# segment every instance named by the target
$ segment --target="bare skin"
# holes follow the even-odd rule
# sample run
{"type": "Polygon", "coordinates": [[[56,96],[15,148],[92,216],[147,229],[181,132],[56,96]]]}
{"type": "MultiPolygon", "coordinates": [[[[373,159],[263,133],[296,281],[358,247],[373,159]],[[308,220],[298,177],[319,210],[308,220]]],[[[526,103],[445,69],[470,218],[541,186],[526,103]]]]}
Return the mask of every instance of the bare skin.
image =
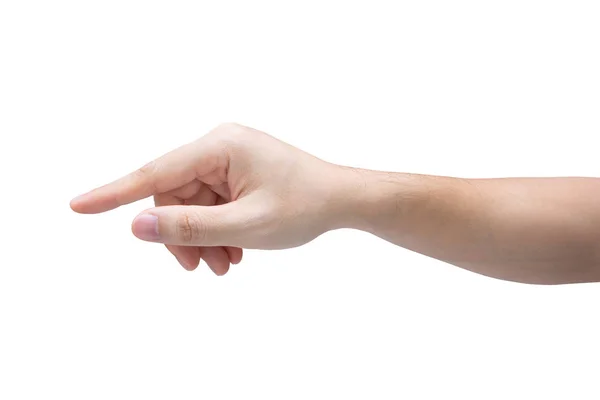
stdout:
{"type": "Polygon", "coordinates": [[[231,265],[241,262],[243,249],[281,249],[300,246],[331,230],[345,228],[363,230],[403,247],[480,274],[500,279],[533,284],[555,284],[600,281],[600,178],[540,178],[466,179],[364,170],[328,163],[259,131],[235,124],[224,124],[197,140],[173,151],[120,179],[71,200],[71,208],[78,213],[100,213],[154,195],[156,207],[140,213],[132,223],[133,234],[143,240],[165,244],[185,269],[194,270],[202,258],[217,276],[225,274],[231,265]]]}

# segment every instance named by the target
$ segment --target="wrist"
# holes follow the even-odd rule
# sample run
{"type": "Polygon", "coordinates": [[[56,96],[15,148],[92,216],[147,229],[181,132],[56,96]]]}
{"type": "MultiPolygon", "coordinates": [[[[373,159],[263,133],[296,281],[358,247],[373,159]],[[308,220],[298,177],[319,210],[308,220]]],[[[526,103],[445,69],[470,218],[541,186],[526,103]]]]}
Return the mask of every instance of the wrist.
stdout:
{"type": "Polygon", "coordinates": [[[330,223],[330,229],[348,228],[361,230],[373,233],[385,231],[389,229],[398,229],[398,224],[409,223],[411,214],[423,208],[431,194],[433,188],[437,181],[432,181],[430,176],[376,171],[341,166],[337,166],[338,170],[334,192],[329,213],[332,217],[330,223]]]}

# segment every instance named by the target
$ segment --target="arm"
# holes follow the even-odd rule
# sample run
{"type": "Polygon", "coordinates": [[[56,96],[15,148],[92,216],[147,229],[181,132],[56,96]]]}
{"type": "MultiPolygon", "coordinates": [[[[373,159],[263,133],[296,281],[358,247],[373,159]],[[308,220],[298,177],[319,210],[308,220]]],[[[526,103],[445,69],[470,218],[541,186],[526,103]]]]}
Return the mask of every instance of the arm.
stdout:
{"type": "Polygon", "coordinates": [[[364,230],[403,247],[481,274],[501,279],[530,283],[551,284],[600,281],[600,180],[583,178],[527,179],[464,179],[361,170],[328,163],[259,131],[235,124],[224,124],[198,140],[176,149],[126,176],[72,200],[71,208],[78,213],[101,213],[149,196],[154,196],[156,207],[142,212],[133,220],[132,233],[142,240],[165,244],[184,268],[193,271],[203,259],[217,275],[222,275],[242,259],[242,249],[281,249],[299,246],[332,229],[349,228],[364,230]]]}
{"type": "Polygon", "coordinates": [[[478,273],[496,278],[527,283],[548,284],[600,281],[600,179],[577,178],[467,179],[378,172],[344,168],[344,187],[340,189],[345,212],[339,218],[337,227],[348,227],[364,230],[400,246],[478,273]]]}

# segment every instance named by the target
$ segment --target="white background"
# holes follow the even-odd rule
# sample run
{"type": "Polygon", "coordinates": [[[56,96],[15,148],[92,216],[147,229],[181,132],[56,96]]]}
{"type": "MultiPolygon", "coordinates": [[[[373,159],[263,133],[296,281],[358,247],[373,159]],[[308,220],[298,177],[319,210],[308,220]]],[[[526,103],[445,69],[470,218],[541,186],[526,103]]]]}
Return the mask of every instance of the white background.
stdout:
{"type": "Polygon", "coordinates": [[[247,251],[243,262],[224,277],[215,277],[204,264],[195,272],[185,272],[161,246],[136,240],[129,231],[132,217],[152,204],[149,199],[103,215],[83,216],[69,211],[70,198],[120,176],[227,121],[243,123],[265,131],[329,161],[366,168],[471,177],[526,176],[600,176],[596,140],[600,127],[600,9],[596,1],[306,1],[302,2],[230,1],[48,1],[0,0],[0,165],[2,202],[0,270],[0,399],[208,399],[455,398],[466,399],[599,398],[600,284],[546,287],[515,284],[486,278],[407,251],[357,231],[332,232],[303,247],[285,251],[247,251]]]}

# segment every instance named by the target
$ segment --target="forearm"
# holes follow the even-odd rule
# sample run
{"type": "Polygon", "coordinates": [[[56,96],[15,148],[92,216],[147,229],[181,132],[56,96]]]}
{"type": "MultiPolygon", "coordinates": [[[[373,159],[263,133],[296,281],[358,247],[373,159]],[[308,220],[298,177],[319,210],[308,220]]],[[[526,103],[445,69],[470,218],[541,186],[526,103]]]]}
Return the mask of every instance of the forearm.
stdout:
{"type": "Polygon", "coordinates": [[[587,178],[464,179],[381,172],[344,168],[342,211],[338,220],[339,226],[364,230],[403,247],[472,271],[496,278],[529,283],[549,284],[600,281],[600,180],[587,178]]]}

